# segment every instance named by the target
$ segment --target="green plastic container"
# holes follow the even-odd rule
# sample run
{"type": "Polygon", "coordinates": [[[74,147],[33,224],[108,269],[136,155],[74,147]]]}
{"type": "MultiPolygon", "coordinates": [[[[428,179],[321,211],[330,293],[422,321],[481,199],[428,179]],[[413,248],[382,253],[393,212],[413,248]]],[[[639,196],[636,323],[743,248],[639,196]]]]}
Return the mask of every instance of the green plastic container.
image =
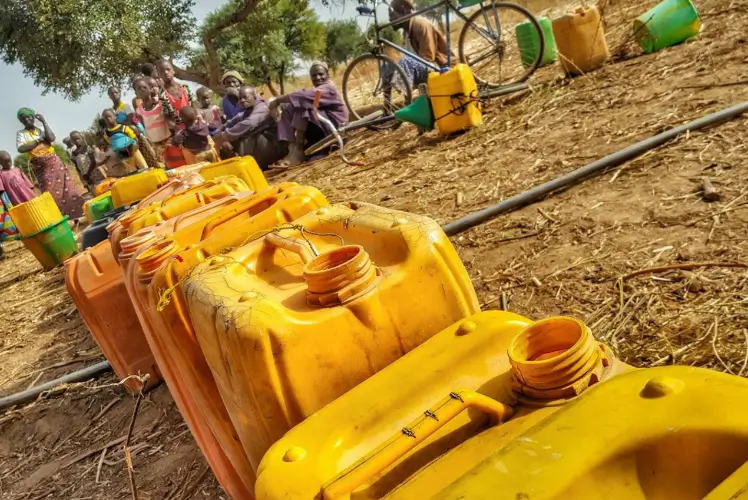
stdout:
{"type": "Polygon", "coordinates": [[[479,4],[484,0],[459,0],[459,5],[462,7],[468,7],[479,4]]]}
{"type": "Polygon", "coordinates": [[[633,27],[636,41],[646,53],[651,53],[676,44],[681,43],[697,35],[701,27],[701,20],[697,10],[691,0],[665,0],[635,20],[633,27]]]}
{"type": "Polygon", "coordinates": [[[62,220],[21,239],[26,247],[46,270],[50,270],[60,265],[69,258],[78,253],[78,248],[74,237],[68,223],[68,216],[65,216],[62,220]]]}
{"type": "Polygon", "coordinates": [[[409,105],[394,112],[395,117],[400,121],[413,123],[427,130],[432,130],[435,124],[435,120],[431,103],[429,98],[425,95],[420,95],[409,105]]]}
{"type": "Polygon", "coordinates": [[[111,194],[110,192],[108,195],[99,200],[93,201],[89,204],[88,209],[92,222],[102,219],[106,214],[106,213],[114,209],[111,194]]]}
{"type": "MultiPolygon", "coordinates": [[[[540,40],[537,31],[532,23],[528,21],[518,24],[515,28],[517,41],[520,51],[522,62],[525,68],[532,66],[537,57],[540,45],[540,40]]],[[[541,67],[554,63],[558,58],[558,51],[553,31],[552,23],[550,19],[546,17],[542,17],[537,19],[541,27],[544,41],[544,46],[543,55],[540,64],[541,67]]]]}

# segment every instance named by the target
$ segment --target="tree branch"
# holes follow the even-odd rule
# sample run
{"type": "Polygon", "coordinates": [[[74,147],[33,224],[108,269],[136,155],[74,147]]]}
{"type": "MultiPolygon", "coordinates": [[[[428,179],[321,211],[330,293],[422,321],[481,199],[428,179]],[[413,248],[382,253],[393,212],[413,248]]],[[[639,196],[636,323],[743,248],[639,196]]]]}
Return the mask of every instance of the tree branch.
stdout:
{"type": "Polygon", "coordinates": [[[207,82],[208,86],[215,88],[220,85],[220,76],[221,70],[218,56],[214,41],[215,36],[222,31],[243,21],[253,12],[260,0],[243,0],[243,6],[230,16],[217,23],[203,34],[203,44],[206,50],[207,60],[207,82]]]}

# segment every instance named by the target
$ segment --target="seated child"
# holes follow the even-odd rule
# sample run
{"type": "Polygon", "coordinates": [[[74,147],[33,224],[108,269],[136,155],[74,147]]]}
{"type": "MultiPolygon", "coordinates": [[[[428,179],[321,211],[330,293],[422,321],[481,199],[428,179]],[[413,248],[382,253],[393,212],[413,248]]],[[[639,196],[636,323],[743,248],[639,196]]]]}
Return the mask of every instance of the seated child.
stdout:
{"type": "Polygon", "coordinates": [[[126,163],[130,171],[139,170],[146,170],[148,166],[143,156],[139,150],[137,142],[138,135],[141,133],[137,127],[117,123],[117,117],[115,113],[112,109],[106,109],[102,114],[102,119],[104,122],[104,130],[105,138],[111,149],[118,157],[126,163]]]}
{"type": "Polygon", "coordinates": [[[198,104],[202,118],[208,125],[211,133],[215,132],[222,124],[221,118],[222,114],[220,108],[211,102],[212,91],[205,87],[200,87],[196,92],[198,104]]]}
{"type": "Polygon", "coordinates": [[[219,157],[215,150],[210,135],[208,124],[200,120],[197,110],[191,106],[186,106],[179,110],[180,119],[184,124],[185,128],[176,133],[173,140],[174,144],[181,146],[186,156],[191,156],[194,158],[187,163],[195,163],[207,161],[212,163],[218,161],[219,157]]]}

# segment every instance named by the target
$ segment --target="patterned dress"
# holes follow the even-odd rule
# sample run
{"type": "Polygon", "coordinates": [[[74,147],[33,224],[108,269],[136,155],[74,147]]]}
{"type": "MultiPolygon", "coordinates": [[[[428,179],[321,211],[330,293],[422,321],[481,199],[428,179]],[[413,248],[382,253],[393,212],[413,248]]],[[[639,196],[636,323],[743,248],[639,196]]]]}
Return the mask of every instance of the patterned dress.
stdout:
{"type": "MultiPolygon", "coordinates": [[[[83,217],[83,205],[84,201],[73,179],[70,175],[66,166],[56,154],[53,148],[48,143],[43,143],[28,153],[30,160],[39,189],[43,192],[49,192],[64,215],[68,215],[72,219],[83,217]]],[[[17,133],[16,142],[18,147],[44,138],[44,129],[39,126],[32,129],[24,129],[17,133]]]]}

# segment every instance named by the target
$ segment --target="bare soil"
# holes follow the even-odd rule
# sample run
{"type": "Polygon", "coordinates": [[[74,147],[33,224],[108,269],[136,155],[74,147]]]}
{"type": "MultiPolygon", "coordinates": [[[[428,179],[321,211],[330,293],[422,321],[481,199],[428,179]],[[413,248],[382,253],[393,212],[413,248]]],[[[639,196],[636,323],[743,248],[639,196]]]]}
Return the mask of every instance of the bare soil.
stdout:
{"type": "MultiPolygon", "coordinates": [[[[506,302],[510,310],[535,319],[562,313],[582,318],[624,361],[642,367],[675,363],[705,367],[741,375],[748,375],[748,115],[707,130],[691,133],[609,172],[453,238],[486,310],[506,302]],[[722,198],[707,203],[701,191],[703,177],[709,177],[722,198]]],[[[557,67],[543,68],[534,78],[535,90],[488,103],[483,126],[452,138],[440,138],[434,131],[420,136],[409,124],[390,132],[360,132],[351,138],[349,154],[365,166],[345,166],[337,155],[290,171],[270,174],[273,182],[291,180],[319,187],[332,202],[355,199],[428,215],[443,224],[524,191],[661,131],[745,100],[748,95],[748,7],[743,1],[699,0],[704,27],[699,38],[651,55],[643,55],[630,38],[632,20],[656,1],[603,1],[608,39],[615,60],[595,72],[570,80],[562,78],[557,67]]],[[[32,404],[0,413],[0,499],[108,499],[131,498],[121,439],[127,432],[135,400],[109,375],[87,383],[72,385],[32,404]]],[[[20,243],[5,244],[7,258],[0,263],[0,285],[4,298],[0,327],[0,393],[7,395],[104,359],[65,292],[62,270],[44,272],[20,243]]],[[[141,499],[225,498],[185,426],[164,385],[145,397],[133,433],[135,479],[141,499]]],[[[551,7],[551,17],[565,9],[558,1],[525,2],[536,12],[551,7]]]]}

